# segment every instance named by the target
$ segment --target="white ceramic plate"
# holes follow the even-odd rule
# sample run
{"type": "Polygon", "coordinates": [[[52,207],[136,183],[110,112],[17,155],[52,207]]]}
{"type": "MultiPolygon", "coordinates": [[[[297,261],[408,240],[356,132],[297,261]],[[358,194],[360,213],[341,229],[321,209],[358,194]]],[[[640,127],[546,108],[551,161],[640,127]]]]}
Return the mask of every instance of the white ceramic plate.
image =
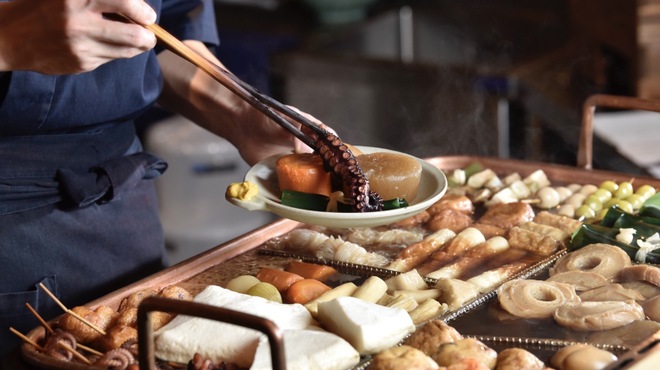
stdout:
{"type": "MultiPolygon", "coordinates": [[[[227,197],[227,200],[233,204],[248,210],[259,210],[272,212],[282,217],[309,224],[340,228],[363,227],[371,227],[385,225],[407,218],[428,208],[443,196],[447,188],[447,179],[443,172],[429,163],[421,159],[416,159],[422,164],[422,172],[420,184],[416,198],[412,201],[408,200],[410,205],[400,209],[372,212],[333,212],[313,211],[286,206],[281,204],[279,196],[280,195],[275,168],[276,160],[283,155],[278,155],[266,159],[252,167],[245,176],[245,180],[256,184],[259,190],[258,195],[252,199],[248,201],[227,197]]],[[[376,152],[392,152],[391,150],[369,147],[356,147],[365,154],[376,152]]]]}

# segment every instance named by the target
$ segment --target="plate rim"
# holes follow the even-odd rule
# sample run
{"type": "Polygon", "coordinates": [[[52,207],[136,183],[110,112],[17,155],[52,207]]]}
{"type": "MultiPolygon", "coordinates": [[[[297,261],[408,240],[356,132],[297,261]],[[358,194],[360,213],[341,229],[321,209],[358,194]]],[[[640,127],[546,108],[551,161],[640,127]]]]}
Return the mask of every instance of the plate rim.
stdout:
{"type": "Polygon", "coordinates": [[[377,152],[389,152],[405,154],[418,160],[422,166],[422,176],[427,175],[428,181],[434,181],[435,188],[429,192],[429,196],[413,203],[407,207],[397,209],[374,212],[330,212],[306,210],[283,205],[270,189],[263,182],[274,181],[272,177],[275,172],[274,166],[276,159],[291,153],[281,153],[269,157],[252,166],[245,176],[245,180],[256,184],[259,190],[255,200],[248,202],[232,202],[244,208],[255,210],[267,210],[281,217],[304,223],[329,227],[367,227],[380,226],[400,220],[425,210],[442,197],[446,191],[448,186],[446,176],[443,171],[425,160],[408,154],[388,149],[369,146],[353,146],[365,154],[377,152]]]}

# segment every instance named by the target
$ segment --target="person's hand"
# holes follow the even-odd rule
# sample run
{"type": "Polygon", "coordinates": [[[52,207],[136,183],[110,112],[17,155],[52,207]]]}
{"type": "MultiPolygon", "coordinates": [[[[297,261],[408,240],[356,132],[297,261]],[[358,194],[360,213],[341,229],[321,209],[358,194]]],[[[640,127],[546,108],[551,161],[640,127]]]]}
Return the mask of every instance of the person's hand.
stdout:
{"type": "MultiPolygon", "coordinates": [[[[251,110],[246,112],[243,118],[243,123],[240,127],[245,129],[241,136],[241,139],[234,143],[237,147],[242,157],[248,164],[252,165],[272,155],[281,153],[292,152],[303,153],[315,150],[298,139],[291,133],[266,117],[263,113],[255,110],[251,110]]],[[[317,123],[327,130],[334,133],[334,130],[324,124],[314,117],[293,107],[291,107],[311,121],[317,123]]],[[[307,128],[303,127],[303,131],[309,135],[313,135],[307,128]]]]}
{"type": "Polygon", "coordinates": [[[156,21],[156,14],[152,8],[142,0],[13,0],[8,2],[0,2],[0,71],[27,70],[50,74],[66,74],[90,71],[107,62],[119,58],[130,58],[152,48],[156,42],[154,34],[140,26],[151,24],[156,21]],[[105,19],[103,14],[123,13],[138,24],[126,23],[105,19]]]}

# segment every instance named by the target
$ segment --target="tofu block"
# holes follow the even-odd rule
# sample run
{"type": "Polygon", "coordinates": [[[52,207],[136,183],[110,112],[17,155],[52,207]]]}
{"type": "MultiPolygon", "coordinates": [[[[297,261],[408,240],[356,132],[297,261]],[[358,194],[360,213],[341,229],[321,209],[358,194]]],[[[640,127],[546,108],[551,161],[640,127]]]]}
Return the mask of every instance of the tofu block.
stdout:
{"type": "MultiPolygon", "coordinates": [[[[360,354],[346,340],[332,333],[320,330],[307,330],[285,331],[283,335],[287,370],[343,370],[355,367],[360,362],[360,354]]],[[[264,339],[259,344],[251,370],[272,370],[270,349],[268,341],[264,339]]]]}
{"type": "MultiPolygon", "coordinates": [[[[248,368],[252,363],[260,340],[267,337],[259,331],[208,319],[180,315],[155,333],[155,356],[163,360],[187,363],[193,356],[197,352],[216,363],[223,361],[234,363],[238,366],[248,368]]],[[[269,301],[260,297],[251,296],[231,291],[218,286],[209,286],[195,297],[194,301],[226,308],[247,313],[266,318],[272,321],[283,330],[300,330],[319,326],[304,306],[299,304],[283,304],[269,301]]]]}
{"type": "Polygon", "coordinates": [[[396,345],[405,337],[415,330],[415,325],[407,312],[400,308],[388,307],[364,301],[354,297],[341,297],[333,300],[319,303],[318,308],[318,317],[323,327],[347,340],[361,355],[372,354],[396,345]]]}

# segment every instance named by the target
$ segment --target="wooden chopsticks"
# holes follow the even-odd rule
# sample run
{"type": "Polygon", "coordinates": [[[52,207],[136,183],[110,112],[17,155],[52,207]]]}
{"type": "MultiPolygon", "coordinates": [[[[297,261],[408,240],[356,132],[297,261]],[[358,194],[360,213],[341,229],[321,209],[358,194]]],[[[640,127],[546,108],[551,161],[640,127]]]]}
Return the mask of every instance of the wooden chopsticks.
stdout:
{"type": "MultiPolygon", "coordinates": [[[[299,123],[318,135],[325,136],[331,133],[295,110],[260,92],[255,88],[241,80],[230,72],[199,54],[157,24],[143,26],[154,33],[158,40],[164,44],[167,48],[199,68],[241,98],[253,106],[281,126],[289,131],[296,137],[313,149],[315,149],[314,140],[293,124],[289,119],[299,123]]],[[[124,20],[132,22],[130,18],[122,14],[117,14],[124,20]]]]}

